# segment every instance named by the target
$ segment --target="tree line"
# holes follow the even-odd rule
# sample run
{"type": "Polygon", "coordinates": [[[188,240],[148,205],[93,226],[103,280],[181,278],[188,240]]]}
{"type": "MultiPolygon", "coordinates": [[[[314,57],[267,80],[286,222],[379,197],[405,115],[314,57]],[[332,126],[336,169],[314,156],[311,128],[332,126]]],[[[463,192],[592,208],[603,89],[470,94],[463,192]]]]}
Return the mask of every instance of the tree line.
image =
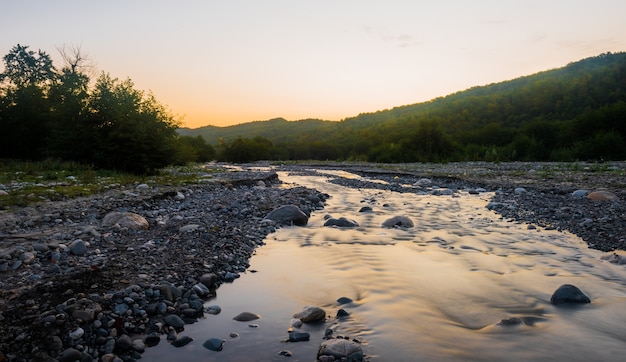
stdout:
{"type": "Polygon", "coordinates": [[[215,149],[200,137],[179,136],[176,131],[180,124],[166,107],[157,101],[152,93],[138,90],[130,79],[120,80],[104,72],[91,81],[87,59],[79,48],[59,49],[64,63],[59,69],[55,66],[50,56],[44,51],[31,51],[29,47],[17,44],[3,58],[4,70],[0,75],[0,158],[31,160],[53,158],[90,164],[98,168],[115,169],[137,173],[153,173],[158,169],[171,164],[213,160],[215,149]]]}
{"type": "Polygon", "coordinates": [[[150,92],[138,91],[130,79],[120,80],[104,72],[95,77],[90,76],[88,61],[79,49],[60,49],[63,65],[57,69],[48,54],[40,50],[35,52],[19,44],[3,57],[4,70],[0,75],[0,157],[33,160],[52,158],[91,164],[99,168],[118,169],[138,173],[151,173],[166,165],[211,161],[246,162],[260,160],[337,160],[383,162],[517,161],[626,160],[626,53],[608,53],[569,64],[564,67],[494,84],[472,88],[426,102],[360,115],[337,122],[310,119],[294,122],[277,119],[228,127],[205,127],[197,130],[179,129],[180,123],[150,92]]]}

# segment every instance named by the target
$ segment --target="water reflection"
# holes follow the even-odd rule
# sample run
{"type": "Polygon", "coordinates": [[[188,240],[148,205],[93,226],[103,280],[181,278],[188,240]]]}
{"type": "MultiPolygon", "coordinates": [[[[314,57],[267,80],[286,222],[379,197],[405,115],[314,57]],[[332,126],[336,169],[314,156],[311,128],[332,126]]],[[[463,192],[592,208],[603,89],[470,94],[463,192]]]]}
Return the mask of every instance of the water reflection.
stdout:
{"type": "Polygon", "coordinates": [[[362,341],[364,350],[370,361],[457,360],[621,360],[626,352],[626,267],[599,260],[602,253],[590,249],[576,236],[555,231],[530,230],[524,225],[501,220],[485,207],[491,195],[421,196],[374,190],[349,189],[326,182],[325,177],[305,177],[280,174],[282,180],[314,188],[332,195],[325,211],[313,214],[307,227],[284,228],[273,234],[252,259],[250,267],[259,273],[248,273],[231,285],[221,286],[216,299],[207,303],[220,305],[224,312],[187,327],[185,333],[196,339],[192,344],[176,350],[165,342],[145,353],[150,360],[170,360],[177,355],[189,360],[242,361],[283,361],[287,357],[279,356],[281,349],[293,352],[292,361],[312,361],[327,326],[333,328],[336,334],[349,336],[362,341]],[[311,336],[310,342],[284,343],[291,316],[305,305],[322,305],[332,317],[342,307],[352,315],[346,319],[330,319],[326,324],[303,327],[311,336]],[[591,304],[573,308],[556,308],[549,303],[550,295],[558,286],[569,283],[578,286],[593,300],[591,304]],[[406,215],[414,221],[416,227],[409,229],[382,229],[381,222],[394,215],[406,215]],[[322,227],[326,213],[355,220],[361,226],[349,229],[322,227]],[[262,315],[255,328],[231,319],[242,310],[262,315]],[[201,348],[202,341],[213,337],[227,339],[222,352],[213,352],[201,348]],[[338,297],[350,297],[353,303],[338,306],[338,297]],[[364,205],[372,206],[370,214],[357,212],[364,205]],[[231,332],[239,333],[239,338],[229,338],[231,332]]]}

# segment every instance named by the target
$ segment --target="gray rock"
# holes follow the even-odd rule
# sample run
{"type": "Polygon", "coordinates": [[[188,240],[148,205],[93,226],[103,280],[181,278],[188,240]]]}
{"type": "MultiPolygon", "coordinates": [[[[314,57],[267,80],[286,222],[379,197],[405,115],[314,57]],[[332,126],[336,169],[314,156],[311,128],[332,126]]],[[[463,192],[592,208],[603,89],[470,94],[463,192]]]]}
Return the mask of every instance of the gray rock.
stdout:
{"type": "Polygon", "coordinates": [[[82,353],[76,349],[73,348],[69,348],[61,352],[59,356],[57,356],[57,360],[60,362],[74,362],[82,359],[82,353]]]}
{"type": "Polygon", "coordinates": [[[410,228],[414,226],[414,224],[412,220],[406,216],[395,216],[383,222],[382,227],[387,228],[399,227],[410,228]]]}
{"type": "Polygon", "coordinates": [[[580,189],[573,192],[572,193],[572,197],[577,198],[585,198],[589,193],[589,191],[588,190],[580,189]]]}
{"type": "Polygon", "coordinates": [[[185,323],[179,316],[172,314],[165,316],[164,321],[166,324],[171,326],[175,328],[179,328],[183,327],[185,323]]]}
{"type": "Polygon", "coordinates": [[[84,241],[80,239],[75,239],[69,246],[70,252],[74,255],[81,256],[85,254],[87,250],[87,247],[84,241]]]}
{"type": "Polygon", "coordinates": [[[192,338],[188,336],[179,336],[179,337],[174,340],[173,340],[171,344],[175,347],[181,347],[186,345],[193,341],[193,338],[192,338]]]}
{"type": "Polygon", "coordinates": [[[115,342],[115,347],[117,350],[126,351],[130,350],[132,346],[133,342],[131,338],[131,337],[126,334],[121,334],[123,335],[119,336],[115,342]]]}
{"type": "Polygon", "coordinates": [[[110,212],[103,218],[102,225],[104,227],[111,227],[115,225],[119,225],[120,227],[132,229],[137,230],[148,229],[149,225],[148,221],[140,215],[134,213],[128,212],[110,212]]]}
{"type": "Polygon", "coordinates": [[[322,356],[327,356],[334,357],[336,361],[344,358],[348,361],[353,362],[358,362],[363,361],[363,354],[361,346],[354,342],[341,338],[336,339],[330,339],[323,342],[319,347],[317,355],[318,359],[322,356]]]}
{"type": "Polygon", "coordinates": [[[287,335],[289,335],[288,341],[291,342],[309,341],[310,337],[310,334],[305,332],[291,332],[287,335]]]}
{"type": "Polygon", "coordinates": [[[265,218],[273,221],[278,224],[283,225],[292,225],[303,226],[308,223],[308,217],[301,209],[294,205],[284,205],[270,212],[265,218]]]}
{"type": "Polygon", "coordinates": [[[217,282],[218,282],[219,278],[216,274],[212,273],[207,273],[202,275],[199,279],[200,282],[204,285],[209,288],[214,287],[217,282]]]}
{"type": "Polygon", "coordinates": [[[204,347],[210,350],[216,351],[220,351],[224,348],[223,347],[224,340],[217,338],[210,338],[203,343],[203,347],[204,347]]]}
{"type": "Polygon", "coordinates": [[[325,310],[319,307],[313,306],[305,306],[303,310],[293,315],[293,318],[297,318],[306,323],[316,322],[324,320],[326,315],[325,310]]]}
{"type": "Polygon", "coordinates": [[[562,304],[583,303],[589,303],[591,302],[590,298],[583,293],[580,289],[575,286],[568,284],[566,284],[561,286],[555,291],[551,297],[551,303],[557,305],[562,304]]]}
{"type": "Polygon", "coordinates": [[[348,219],[344,217],[341,217],[337,219],[333,218],[327,219],[325,223],[324,222],[324,226],[351,227],[358,227],[359,225],[356,221],[348,219]]]}
{"type": "Polygon", "coordinates": [[[248,312],[243,312],[237,315],[238,316],[233,317],[234,320],[239,321],[250,321],[255,320],[260,318],[260,315],[254,313],[248,312]]]}

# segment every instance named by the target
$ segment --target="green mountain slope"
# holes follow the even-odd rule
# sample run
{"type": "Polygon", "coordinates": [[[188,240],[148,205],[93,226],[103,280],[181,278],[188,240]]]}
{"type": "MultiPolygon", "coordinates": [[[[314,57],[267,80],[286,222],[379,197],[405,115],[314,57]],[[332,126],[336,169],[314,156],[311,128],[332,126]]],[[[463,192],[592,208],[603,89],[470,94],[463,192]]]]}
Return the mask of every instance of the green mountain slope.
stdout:
{"type": "Polygon", "coordinates": [[[182,134],[201,135],[213,144],[220,137],[227,141],[239,136],[245,138],[263,137],[287,149],[299,148],[300,152],[290,152],[290,157],[302,157],[344,159],[367,159],[371,161],[430,161],[495,158],[509,160],[553,160],[588,158],[626,158],[626,53],[603,54],[571,63],[564,67],[489,85],[475,87],[429,101],[371,113],[365,113],[337,122],[310,120],[291,122],[279,119],[221,128],[205,127],[194,130],[180,130],[182,134]],[[319,155],[314,151],[324,149],[324,155],[319,155]]]}

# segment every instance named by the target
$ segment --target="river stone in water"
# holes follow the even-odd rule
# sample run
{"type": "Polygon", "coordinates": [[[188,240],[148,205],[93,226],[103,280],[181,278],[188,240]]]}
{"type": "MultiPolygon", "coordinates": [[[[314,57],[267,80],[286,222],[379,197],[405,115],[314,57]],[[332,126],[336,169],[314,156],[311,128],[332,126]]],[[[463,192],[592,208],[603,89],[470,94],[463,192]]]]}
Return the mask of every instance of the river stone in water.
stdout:
{"type": "Polygon", "coordinates": [[[121,227],[125,227],[131,229],[139,230],[144,229],[148,229],[149,225],[148,221],[140,215],[134,213],[128,212],[111,212],[106,215],[103,219],[102,224],[103,227],[109,227],[113,226],[117,224],[121,227]]]}
{"type": "Polygon", "coordinates": [[[257,314],[249,312],[243,312],[237,315],[238,316],[233,317],[234,320],[239,321],[243,321],[243,322],[255,320],[260,318],[261,317],[257,314]]]}
{"type": "Polygon", "coordinates": [[[215,351],[221,351],[223,348],[223,340],[218,338],[210,338],[203,343],[203,347],[207,348],[207,349],[215,351]]]}
{"type": "Polygon", "coordinates": [[[308,216],[301,210],[297,206],[293,205],[284,205],[270,212],[265,218],[273,221],[278,224],[286,225],[290,225],[305,226],[308,222],[308,216]]]}
{"type": "Polygon", "coordinates": [[[194,339],[188,336],[180,336],[170,343],[175,347],[181,347],[187,345],[194,339]]]}
{"type": "Polygon", "coordinates": [[[347,227],[358,227],[359,225],[356,221],[348,219],[344,217],[337,218],[339,219],[331,218],[327,219],[325,223],[324,222],[324,226],[328,226],[347,227]]]}
{"type": "Polygon", "coordinates": [[[351,362],[358,362],[363,361],[363,353],[361,347],[357,343],[341,338],[339,339],[332,339],[324,341],[319,347],[317,356],[318,360],[322,356],[331,356],[335,358],[335,360],[340,360],[344,358],[351,362]]]}
{"type": "Polygon", "coordinates": [[[555,291],[551,297],[551,303],[556,305],[560,304],[573,303],[591,303],[590,298],[585,295],[580,289],[575,286],[568,284],[566,284],[561,286],[555,291]]]}
{"type": "Polygon", "coordinates": [[[406,228],[410,228],[414,226],[414,224],[411,219],[406,216],[395,216],[383,222],[382,226],[386,228],[392,228],[397,226],[406,228]]]}
{"type": "Polygon", "coordinates": [[[293,318],[299,318],[303,322],[308,323],[320,321],[324,320],[326,315],[325,310],[319,307],[313,306],[306,306],[302,311],[297,313],[293,315],[293,318]]]}

